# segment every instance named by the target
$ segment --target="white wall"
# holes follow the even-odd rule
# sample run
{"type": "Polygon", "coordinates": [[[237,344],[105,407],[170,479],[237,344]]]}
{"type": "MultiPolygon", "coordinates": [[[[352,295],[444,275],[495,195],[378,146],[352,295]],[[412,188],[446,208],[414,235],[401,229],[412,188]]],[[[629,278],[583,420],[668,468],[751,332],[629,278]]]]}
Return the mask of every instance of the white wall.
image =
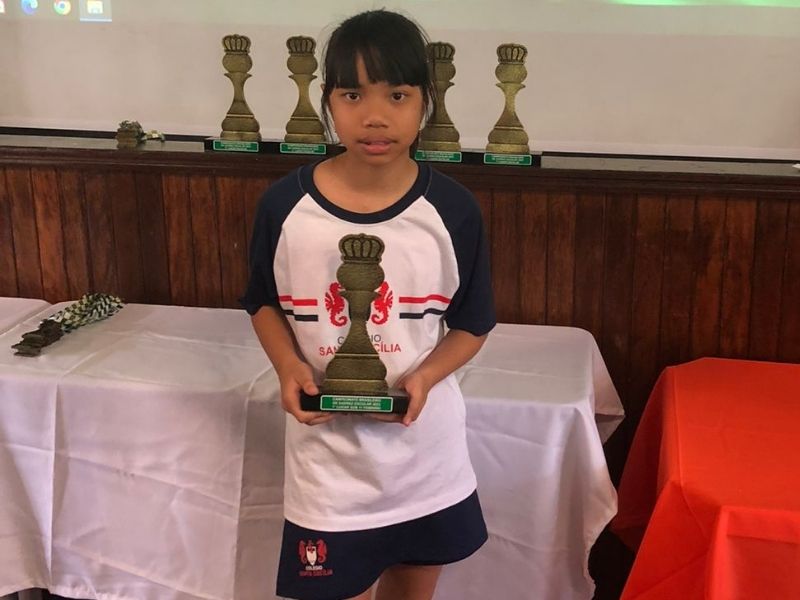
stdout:
{"type": "MultiPolygon", "coordinates": [[[[448,41],[456,46],[454,87],[447,93],[447,107],[466,148],[482,148],[503,106],[502,94],[495,86],[496,45],[513,40],[529,47],[527,88],[517,96],[518,113],[536,150],[728,157],[800,159],[800,8],[692,7],[634,7],[575,2],[416,0],[380,3],[397,7],[421,21],[433,39],[448,41]]],[[[251,36],[254,68],[244,91],[266,138],[279,138],[296,102],[296,89],[286,68],[285,38],[299,33],[323,40],[331,30],[324,25],[377,2],[275,1],[159,0],[115,0],[112,24],[49,20],[0,19],[0,126],[113,130],[122,119],[137,119],[147,130],[216,136],[230,102],[232,86],[223,75],[221,37],[234,32],[251,36]]]]}

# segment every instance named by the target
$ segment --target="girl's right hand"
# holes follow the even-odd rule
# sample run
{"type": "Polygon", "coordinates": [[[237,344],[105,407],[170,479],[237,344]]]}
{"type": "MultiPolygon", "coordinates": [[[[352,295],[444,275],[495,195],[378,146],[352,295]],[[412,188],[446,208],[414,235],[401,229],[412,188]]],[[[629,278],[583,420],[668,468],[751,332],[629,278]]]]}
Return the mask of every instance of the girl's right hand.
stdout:
{"type": "Polygon", "coordinates": [[[298,360],[296,363],[278,373],[281,390],[281,400],[283,409],[294,416],[298,422],[308,425],[317,425],[332,420],[336,415],[332,413],[315,412],[302,410],[300,406],[300,394],[301,390],[308,394],[315,394],[319,393],[318,389],[313,380],[313,372],[308,364],[298,360]]]}

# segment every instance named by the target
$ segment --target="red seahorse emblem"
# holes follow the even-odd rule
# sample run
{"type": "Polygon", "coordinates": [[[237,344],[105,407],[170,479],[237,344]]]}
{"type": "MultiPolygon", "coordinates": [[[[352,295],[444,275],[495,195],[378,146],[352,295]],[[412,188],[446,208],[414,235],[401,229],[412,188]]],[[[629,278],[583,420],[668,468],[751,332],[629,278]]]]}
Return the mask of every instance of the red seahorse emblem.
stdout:
{"type": "Polygon", "coordinates": [[[341,286],[338,282],[334,282],[329,286],[329,290],[325,295],[325,307],[328,312],[331,323],[339,327],[344,326],[347,322],[347,317],[341,314],[345,307],[345,302],[343,298],[340,294],[341,286]]]}
{"type": "Polygon", "coordinates": [[[393,294],[389,287],[388,283],[385,280],[380,286],[377,291],[379,295],[373,302],[373,313],[370,320],[375,324],[379,325],[384,323],[388,320],[389,312],[393,303],[393,294]]]}

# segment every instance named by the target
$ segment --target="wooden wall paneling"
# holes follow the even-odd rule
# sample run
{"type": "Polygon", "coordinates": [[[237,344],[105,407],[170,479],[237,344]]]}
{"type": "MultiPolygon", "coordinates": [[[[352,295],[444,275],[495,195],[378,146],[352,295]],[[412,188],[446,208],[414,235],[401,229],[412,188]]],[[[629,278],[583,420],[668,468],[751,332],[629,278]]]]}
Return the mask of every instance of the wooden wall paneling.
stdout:
{"type": "Polygon", "coordinates": [[[90,273],[91,291],[95,292],[121,295],[116,259],[116,247],[114,225],[114,220],[112,214],[112,200],[109,194],[107,174],[103,173],[86,173],[84,177],[85,200],[90,258],[90,273]]]}
{"type": "Polygon", "coordinates": [[[719,354],[724,357],[746,357],[749,344],[749,331],[755,232],[757,202],[751,199],[728,199],[725,224],[726,239],[722,286],[722,297],[720,313],[720,341],[719,354]]]}
{"type": "Polygon", "coordinates": [[[694,283],[693,244],[695,213],[695,197],[676,196],[667,198],[666,205],[665,240],[665,253],[661,308],[660,356],[659,363],[663,366],[681,363],[689,360],[690,336],[690,322],[692,311],[692,300],[694,283]]]}
{"type": "Polygon", "coordinates": [[[640,416],[649,392],[660,371],[659,354],[661,323],[661,307],[665,252],[666,200],[664,196],[643,194],[636,199],[633,246],[631,253],[633,257],[631,300],[631,331],[629,345],[629,362],[630,382],[627,387],[628,393],[623,399],[626,410],[626,418],[623,424],[631,433],[640,416]]]}
{"type": "Polygon", "coordinates": [[[141,243],[141,257],[143,268],[143,292],[146,303],[169,304],[171,298],[165,222],[165,215],[162,191],[162,179],[158,174],[136,172],[135,179],[139,216],[139,228],[141,243]]]}
{"type": "Polygon", "coordinates": [[[636,238],[636,197],[631,194],[614,193],[608,195],[605,216],[603,314],[602,336],[598,339],[604,358],[617,389],[622,393],[627,388],[629,375],[629,351],[631,335],[633,271],[634,265],[634,245],[636,238]]]}
{"type": "Polygon", "coordinates": [[[56,171],[52,169],[31,169],[31,181],[33,200],[35,207],[44,298],[53,303],[70,300],[70,293],[66,275],[66,265],[64,247],[61,201],[56,171]]]}
{"type": "Polygon", "coordinates": [[[519,323],[521,319],[519,282],[520,274],[521,255],[519,226],[520,196],[517,192],[500,192],[494,191],[492,195],[491,228],[490,239],[491,265],[495,300],[498,322],[519,323]]]}
{"type": "Polygon", "coordinates": [[[583,328],[591,332],[597,341],[602,339],[605,238],[605,195],[601,193],[582,193],[577,197],[575,229],[575,285],[573,319],[573,325],[583,328]]]}
{"type": "Polygon", "coordinates": [[[34,298],[44,298],[44,295],[35,208],[32,194],[30,169],[25,168],[7,168],[6,173],[6,179],[12,229],[12,238],[15,255],[18,289],[20,296],[34,298]]]}
{"type": "Polygon", "coordinates": [[[755,359],[774,360],[778,357],[779,334],[783,278],[786,259],[786,250],[788,211],[788,202],[784,200],[759,200],[758,205],[755,232],[755,240],[752,282],[752,297],[748,356],[755,359]]]}
{"type": "Polygon", "coordinates": [[[573,316],[575,281],[575,236],[576,194],[571,192],[550,193],[548,200],[547,247],[546,322],[551,325],[571,325],[573,316]]]}
{"type": "Polygon", "coordinates": [[[238,299],[244,291],[248,279],[247,262],[247,255],[249,235],[245,213],[245,200],[247,180],[229,177],[217,177],[215,180],[219,214],[218,213],[222,287],[222,302],[224,307],[239,308],[238,299]]]}
{"type": "Polygon", "coordinates": [[[5,169],[0,168],[0,296],[16,297],[19,293],[13,238],[13,229],[11,219],[10,199],[7,187],[5,169]]]}
{"type": "Polygon", "coordinates": [[[68,295],[71,300],[79,298],[83,295],[92,291],[90,266],[91,262],[88,233],[84,183],[81,172],[72,170],[58,171],[58,184],[60,191],[62,211],[63,234],[66,274],[69,291],[68,295]]]}
{"type": "Polygon", "coordinates": [[[246,236],[248,248],[249,250],[249,245],[256,214],[260,200],[264,191],[272,184],[271,180],[264,178],[247,178],[244,190],[244,205],[246,236]]]}
{"type": "Polygon", "coordinates": [[[523,191],[520,198],[521,202],[518,227],[519,234],[520,268],[519,276],[520,318],[522,323],[537,324],[544,324],[546,320],[547,278],[547,236],[548,198],[546,192],[523,191]]]}
{"type": "Polygon", "coordinates": [[[800,201],[794,201],[790,203],[787,224],[787,247],[784,276],[778,356],[779,361],[800,362],[800,307],[800,263],[800,201]]]}
{"type": "Polygon", "coordinates": [[[163,175],[162,186],[166,231],[171,303],[180,306],[197,306],[197,296],[195,270],[195,255],[192,231],[192,215],[189,190],[189,177],[174,175],[163,175]]]}
{"type": "Polygon", "coordinates": [[[146,302],[142,256],[142,243],[139,225],[139,210],[134,172],[119,172],[115,171],[108,174],[108,188],[112,218],[114,229],[115,255],[118,277],[118,293],[124,302],[146,302]]]}
{"type": "Polygon", "coordinates": [[[189,180],[189,194],[190,198],[192,235],[195,258],[195,271],[197,295],[197,301],[200,306],[213,307],[222,307],[222,286],[220,256],[220,244],[217,201],[212,179],[204,176],[192,176],[189,180]]]}
{"type": "Polygon", "coordinates": [[[695,213],[693,257],[695,270],[691,316],[690,347],[690,357],[716,356],[719,351],[720,308],[725,235],[724,230],[726,203],[724,197],[704,196],[697,199],[695,213]]]}

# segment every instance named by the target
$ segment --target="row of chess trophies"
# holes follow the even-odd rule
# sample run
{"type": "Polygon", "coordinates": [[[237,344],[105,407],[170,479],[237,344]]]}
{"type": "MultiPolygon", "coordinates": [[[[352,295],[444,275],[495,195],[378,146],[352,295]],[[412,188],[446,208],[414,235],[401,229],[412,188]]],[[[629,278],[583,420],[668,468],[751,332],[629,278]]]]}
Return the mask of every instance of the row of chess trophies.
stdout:
{"type": "MultiPolygon", "coordinates": [[[[503,44],[497,48],[498,64],[495,73],[505,97],[504,110],[488,137],[483,162],[489,164],[510,164],[531,165],[531,156],[527,135],[516,113],[515,100],[517,93],[525,87],[522,83],[527,75],[525,64],[528,49],[518,44],[503,44]]],[[[309,89],[318,66],[315,55],[316,43],[314,39],[306,36],[293,36],[286,41],[289,54],[287,65],[299,93],[298,102],[286,126],[285,142],[279,145],[281,152],[296,153],[325,154],[325,140],[324,127],[310,100],[309,89]]],[[[244,86],[253,64],[250,55],[251,40],[246,36],[235,34],[225,36],[222,41],[225,52],[222,63],[233,86],[233,101],[222,124],[220,139],[214,141],[211,147],[217,150],[240,150],[249,145],[256,146],[261,140],[259,124],[244,97],[244,86]]],[[[436,92],[431,115],[421,133],[416,159],[461,162],[462,156],[459,133],[448,115],[445,105],[445,92],[453,85],[452,80],[456,71],[453,62],[455,47],[447,42],[435,42],[428,45],[436,92]]]]}

